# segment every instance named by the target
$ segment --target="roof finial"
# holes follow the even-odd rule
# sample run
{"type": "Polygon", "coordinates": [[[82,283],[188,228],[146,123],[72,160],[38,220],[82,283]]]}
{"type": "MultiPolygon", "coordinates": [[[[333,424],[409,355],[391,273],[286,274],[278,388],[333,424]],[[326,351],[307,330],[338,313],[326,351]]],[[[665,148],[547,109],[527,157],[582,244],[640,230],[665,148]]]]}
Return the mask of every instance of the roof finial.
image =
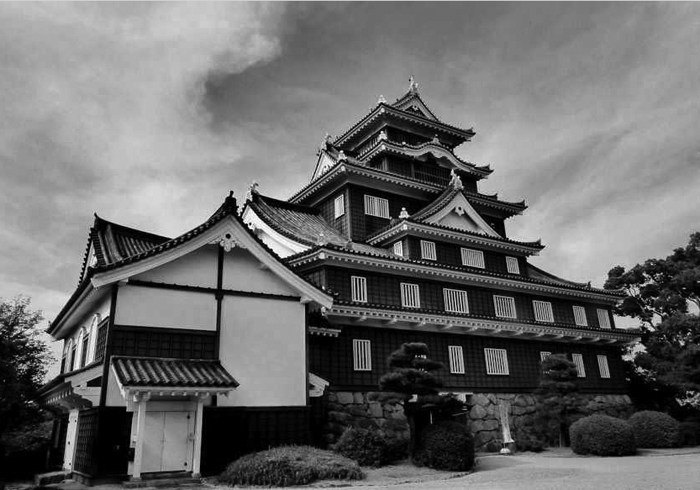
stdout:
{"type": "Polygon", "coordinates": [[[388,139],[388,137],[387,132],[383,129],[382,129],[379,134],[379,138],[378,136],[379,141],[384,141],[388,139]]]}
{"type": "Polygon", "coordinates": [[[251,201],[253,200],[253,196],[259,194],[258,188],[259,184],[258,185],[257,181],[252,181],[246,194],[246,202],[251,201]]]}
{"type": "Polygon", "coordinates": [[[326,150],[324,149],[328,149],[330,147],[332,142],[332,138],[330,134],[329,133],[325,133],[324,139],[321,145],[321,149],[326,150]]]}
{"type": "Polygon", "coordinates": [[[328,241],[325,236],[323,232],[320,232],[318,237],[317,240],[317,245],[322,246],[327,245],[328,243],[328,241]]]}
{"type": "Polygon", "coordinates": [[[456,173],[453,168],[450,172],[451,179],[450,181],[450,185],[454,187],[454,189],[458,190],[462,190],[463,188],[463,184],[460,177],[456,173]]]}
{"type": "Polygon", "coordinates": [[[418,84],[415,80],[413,76],[411,75],[409,79],[409,89],[410,93],[414,94],[418,94],[418,84]]]}
{"type": "Polygon", "coordinates": [[[402,207],[401,211],[399,215],[399,219],[406,219],[410,216],[405,207],[402,207]]]}
{"type": "Polygon", "coordinates": [[[340,150],[338,154],[337,161],[340,162],[347,161],[347,157],[343,150],[340,150]]]}
{"type": "Polygon", "coordinates": [[[378,99],[377,105],[378,104],[385,103],[387,102],[384,96],[382,95],[380,95],[378,99]]]}

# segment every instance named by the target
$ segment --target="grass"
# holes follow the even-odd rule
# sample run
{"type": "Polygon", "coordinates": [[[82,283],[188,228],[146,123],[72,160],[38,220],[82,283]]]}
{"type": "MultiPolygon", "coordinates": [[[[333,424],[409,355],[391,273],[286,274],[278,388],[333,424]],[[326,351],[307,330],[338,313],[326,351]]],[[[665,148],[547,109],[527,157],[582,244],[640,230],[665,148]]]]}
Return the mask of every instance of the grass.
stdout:
{"type": "Polygon", "coordinates": [[[282,486],[303,485],[319,480],[358,480],[364,478],[364,474],[356,462],[332,452],[307,446],[285,446],[243,456],[229,465],[219,478],[220,482],[230,485],[251,485],[282,486]]]}

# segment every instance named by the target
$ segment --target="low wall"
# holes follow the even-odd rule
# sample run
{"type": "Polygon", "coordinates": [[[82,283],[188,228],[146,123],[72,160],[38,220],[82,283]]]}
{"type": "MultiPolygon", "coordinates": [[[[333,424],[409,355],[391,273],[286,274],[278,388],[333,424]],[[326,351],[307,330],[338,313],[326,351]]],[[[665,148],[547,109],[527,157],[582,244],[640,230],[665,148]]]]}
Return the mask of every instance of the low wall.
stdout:
{"type": "MultiPolygon", "coordinates": [[[[479,393],[467,397],[468,418],[471,430],[475,438],[475,446],[478,451],[499,451],[502,446],[502,435],[499,411],[499,403],[507,403],[508,413],[511,435],[516,442],[523,442],[536,439],[534,423],[535,397],[530,394],[479,393]]],[[[338,439],[344,430],[350,427],[374,429],[389,440],[406,439],[410,437],[408,424],[401,406],[369,400],[367,393],[339,391],[327,393],[328,399],[326,423],[324,427],[324,439],[327,444],[332,444],[338,439]]],[[[586,415],[601,413],[626,419],[633,411],[630,398],[626,395],[582,395],[584,403],[580,411],[586,415]]]]}

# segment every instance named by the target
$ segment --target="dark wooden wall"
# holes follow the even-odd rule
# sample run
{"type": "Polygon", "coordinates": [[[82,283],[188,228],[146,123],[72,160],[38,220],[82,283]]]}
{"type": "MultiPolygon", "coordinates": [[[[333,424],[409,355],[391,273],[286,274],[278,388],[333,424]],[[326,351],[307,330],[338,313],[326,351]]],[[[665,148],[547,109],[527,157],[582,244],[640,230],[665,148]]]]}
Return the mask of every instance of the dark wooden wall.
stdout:
{"type": "Polygon", "coordinates": [[[195,330],[174,328],[146,327],[115,325],[112,343],[112,354],[117,355],[195,359],[217,359],[217,354],[215,350],[216,340],[216,331],[195,330]]]}
{"type": "Polygon", "coordinates": [[[440,333],[419,332],[391,329],[345,326],[338,338],[310,336],[310,370],[331,382],[331,389],[366,391],[376,390],[380,376],[387,373],[387,357],[404,342],[425,342],[430,350],[430,357],[443,363],[446,367],[437,374],[447,389],[478,392],[531,392],[537,387],[540,371],[540,350],[558,354],[579,353],[583,355],[586,378],[579,378],[579,385],[582,392],[593,393],[625,393],[626,389],[620,349],[602,346],[531,341],[440,333]],[[510,375],[486,375],[484,348],[506,348],[510,375]],[[372,371],[353,371],[352,339],[365,339],[371,341],[372,371]],[[449,374],[448,345],[460,345],[463,349],[466,374],[449,374]],[[597,360],[599,354],[607,355],[611,379],[600,378],[597,360]]]}
{"type": "Polygon", "coordinates": [[[201,468],[203,475],[211,475],[219,473],[230,463],[244,454],[283,445],[306,444],[311,443],[310,428],[310,411],[308,407],[204,407],[201,468]]]}

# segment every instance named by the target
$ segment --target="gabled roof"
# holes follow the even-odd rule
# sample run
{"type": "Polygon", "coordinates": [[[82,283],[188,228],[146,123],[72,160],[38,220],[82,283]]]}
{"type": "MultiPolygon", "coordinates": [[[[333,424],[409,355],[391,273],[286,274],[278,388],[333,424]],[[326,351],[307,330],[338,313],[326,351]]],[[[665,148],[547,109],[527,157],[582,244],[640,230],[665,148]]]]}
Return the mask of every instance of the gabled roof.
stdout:
{"type": "Polygon", "coordinates": [[[511,202],[498,200],[497,195],[488,195],[467,191],[463,189],[458,189],[451,185],[446,187],[442,194],[425,207],[412,215],[411,218],[416,221],[422,221],[438,213],[446,207],[450,206],[459,195],[462,195],[468,202],[483,205],[497,207],[500,209],[509,211],[513,214],[521,214],[527,207],[524,201],[516,202],[511,202]]]}
{"type": "Polygon", "coordinates": [[[411,88],[401,97],[391,104],[394,107],[404,111],[409,111],[416,112],[424,117],[436,121],[440,121],[437,117],[428,107],[419,95],[418,91],[411,88]]]}
{"type": "Polygon", "coordinates": [[[84,277],[76,290],[51,324],[47,332],[53,335],[60,330],[67,315],[71,314],[76,306],[95,289],[127,279],[132,276],[165,264],[207,244],[218,243],[226,250],[238,247],[247,249],[265,266],[300,293],[304,301],[314,301],[324,306],[332,305],[332,298],[326,293],[291,269],[245,225],[239,215],[236,200],[231,192],[224,202],[210,218],[195,228],[175,238],[163,242],[116,261],[88,268],[84,277]]]}
{"type": "Polygon", "coordinates": [[[591,288],[591,284],[590,281],[586,283],[576,282],[564,279],[547,272],[535,266],[528,262],[527,264],[528,274],[529,277],[545,282],[549,282],[555,284],[577,287],[584,288],[591,288]]]}
{"type": "Polygon", "coordinates": [[[113,356],[110,361],[119,384],[124,388],[141,387],[166,388],[200,388],[204,389],[221,388],[235,388],[240,385],[226,370],[218,360],[201,360],[156,358],[121,356],[113,356]]]}
{"type": "Polygon", "coordinates": [[[80,276],[84,277],[86,267],[90,266],[90,253],[93,249],[95,256],[95,267],[103,267],[118,262],[123,259],[144,252],[153,247],[169,240],[169,238],[151,233],[117,224],[103,219],[95,213],[93,226],[91,227],[80,276]]]}
{"type": "Polygon", "coordinates": [[[312,247],[329,244],[338,247],[361,251],[375,255],[385,256],[390,253],[383,249],[360,243],[353,242],[347,237],[331,226],[318,212],[312,208],[275,199],[258,194],[253,194],[251,200],[246,203],[246,208],[244,212],[248,212],[248,208],[266,224],[276,232],[293,241],[306,247],[312,247]]]}

